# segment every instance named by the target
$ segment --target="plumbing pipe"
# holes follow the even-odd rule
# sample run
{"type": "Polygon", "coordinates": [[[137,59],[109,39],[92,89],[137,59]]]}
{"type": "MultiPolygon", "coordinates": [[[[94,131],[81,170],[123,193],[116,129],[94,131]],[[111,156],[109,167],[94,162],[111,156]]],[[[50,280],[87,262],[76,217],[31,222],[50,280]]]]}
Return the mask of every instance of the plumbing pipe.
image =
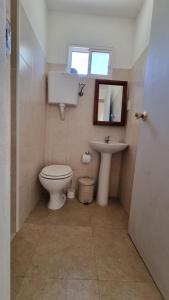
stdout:
{"type": "Polygon", "coordinates": [[[59,108],[61,120],[64,121],[65,119],[65,111],[66,105],[61,103],[59,103],[59,108]]]}

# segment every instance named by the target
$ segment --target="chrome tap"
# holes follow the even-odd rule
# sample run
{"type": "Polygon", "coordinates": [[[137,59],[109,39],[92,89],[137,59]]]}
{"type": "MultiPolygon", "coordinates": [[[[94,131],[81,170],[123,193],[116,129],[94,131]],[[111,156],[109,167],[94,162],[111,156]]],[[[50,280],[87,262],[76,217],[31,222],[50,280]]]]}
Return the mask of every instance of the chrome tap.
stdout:
{"type": "Polygon", "coordinates": [[[106,136],[104,140],[104,142],[108,144],[110,140],[110,136],[106,136]]]}

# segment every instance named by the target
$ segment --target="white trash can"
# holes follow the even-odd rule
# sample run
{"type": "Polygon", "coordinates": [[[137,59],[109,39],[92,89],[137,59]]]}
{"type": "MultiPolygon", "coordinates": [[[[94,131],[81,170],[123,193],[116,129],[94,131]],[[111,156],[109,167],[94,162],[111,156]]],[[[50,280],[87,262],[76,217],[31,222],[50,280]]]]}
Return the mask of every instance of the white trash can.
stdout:
{"type": "Polygon", "coordinates": [[[89,204],[93,201],[94,191],[95,182],[94,179],[93,179],[89,177],[83,177],[85,178],[80,178],[79,180],[78,197],[79,201],[84,204],[89,204]]]}

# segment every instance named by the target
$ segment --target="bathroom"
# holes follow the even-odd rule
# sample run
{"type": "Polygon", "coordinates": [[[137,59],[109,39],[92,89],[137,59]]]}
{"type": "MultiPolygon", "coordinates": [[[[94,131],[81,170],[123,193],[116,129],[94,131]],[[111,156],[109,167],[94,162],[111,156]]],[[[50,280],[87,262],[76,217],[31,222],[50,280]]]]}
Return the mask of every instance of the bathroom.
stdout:
{"type": "Polygon", "coordinates": [[[169,222],[168,181],[169,169],[167,160],[169,147],[167,139],[169,124],[168,118],[169,106],[167,101],[169,93],[167,79],[169,74],[168,45],[169,35],[165,29],[169,22],[169,4],[164,0],[124,0],[92,1],[60,0],[0,0],[1,17],[4,22],[5,37],[1,39],[2,46],[0,76],[2,94],[0,131],[2,136],[0,161],[1,165],[0,173],[5,179],[1,187],[0,222],[1,250],[0,267],[0,300],[36,300],[40,299],[75,300],[152,300],[169,299],[168,276],[169,249],[168,230],[169,222]]]}

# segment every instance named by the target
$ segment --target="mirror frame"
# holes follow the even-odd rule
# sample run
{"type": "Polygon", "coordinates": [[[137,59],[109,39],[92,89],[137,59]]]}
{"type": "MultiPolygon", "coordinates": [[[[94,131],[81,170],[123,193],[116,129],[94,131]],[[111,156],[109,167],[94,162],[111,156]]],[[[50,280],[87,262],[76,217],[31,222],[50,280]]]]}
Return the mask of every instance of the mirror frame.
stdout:
{"type": "Polygon", "coordinates": [[[127,81],[109,80],[96,79],[95,82],[95,92],[94,103],[94,107],[93,124],[95,125],[114,126],[124,126],[126,125],[127,113],[127,97],[128,83],[127,81]],[[98,119],[98,113],[99,95],[99,87],[101,84],[104,85],[114,85],[123,86],[122,105],[121,121],[119,122],[100,121],[98,119]]]}

